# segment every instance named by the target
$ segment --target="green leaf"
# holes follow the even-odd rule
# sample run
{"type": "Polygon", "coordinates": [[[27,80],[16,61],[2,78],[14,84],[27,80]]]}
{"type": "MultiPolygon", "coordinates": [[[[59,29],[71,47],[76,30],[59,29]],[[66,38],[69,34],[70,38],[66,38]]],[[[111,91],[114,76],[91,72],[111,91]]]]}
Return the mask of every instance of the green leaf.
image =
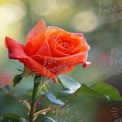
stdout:
{"type": "Polygon", "coordinates": [[[76,91],[76,94],[79,94],[88,96],[92,96],[104,99],[108,100],[110,98],[107,97],[103,94],[99,92],[84,84],[82,84],[80,88],[76,91]]]}
{"type": "Polygon", "coordinates": [[[121,101],[122,100],[122,96],[121,98],[120,94],[117,89],[110,85],[105,83],[98,83],[96,84],[91,86],[91,88],[92,88],[97,91],[103,94],[107,97],[109,97],[110,100],[117,101],[121,101]]]}
{"type": "Polygon", "coordinates": [[[20,117],[20,122],[30,122],[26,120],[27,119],[21,118],[20,117]]]}
{"type": "Polygon", "coordinates": [[[20,82],[22,79],[22,75],[20,74],[18,75],[16,75],[13,80],[13,84],[14,88],[19,82],[20,84],[20,82]]]}
{"type": "Polygon", "coordinates": [[[58,78],[59,82],[63,87],[63,90],[59,91],[57,95],[57,98],[63,97],[67,97],[66,96],[74,94],[76,91],[76,90],[80,88],[81,84],[77,82],[73,79],[69,77],[64,75],[60,75],[58,78]]]}
{"type": "Polygon", "coordinates": [[[48,92],[48,85],[46,83],[43,87],[43,90],[46,92],[48,92]]]}
{"type": "Polygon", "coordinates": [[[63,102],[55,97],[52,93],[49,92],[45,94],[48,100],[52,103],[58,105],[64,105],[64,102],[63,102]]]}
{"type": "Polygon", "coordinates": [[[60,84],[65,88],[67,88],[75,92],[79,87],[80,89],[81,84],[77,82],[73,79],[69,77],[64,75],[60,75],[58,78],[60,84]]]}
{"type": "Polygon", "coordinates": [[[33,90],[31,89],[27,91],[27,94],[30,96],[32,96],[33,90]]]}
{"type": "Polygon", "coordinates": [[[67,89],[65,90],[59,91],[57,95],[57,98],[64,97],[71,95],[75,92],[69,89],[67,89]]]}
{"type": "Polygon", "coordinates": [[[5,113],[3,116],[2,120],[0,121],[3,122],[20,122],[20,116],[12,113],[5,113]]]}
{"type": "Polygon", "coordinates": [[[44,122],[56,122],[56,121],[49,117],[43,117],[45,118],[41,121],[44,122]]]}
{"type": "Polygon", "coordinates": [[[112,100],[115,101],[122,101],[122,98],[117,90],[118,89],[116,89],[112,86],[108,84],[102,83],[95,83],[97,84],[90,86],[86,86],[88,85],[82,84],[81,86],[76,92],[76,94],[79,94],[89,96],[94,96],[95,97],[104,99],[108,101],[112,100]]]}
{"type": "Polygon", "coordinates": [[[19,115],[11,113],[4,113],[6,114],[2,114],[4,115],[0,117],[0,122],[29,122],[23,118],[22,119],[19,115]]]}
{"type": "Polygon", "coordinates": [[[70,95],[74,93],[74,91],[67,89],[68,90],[64,90],[60,91],[60,94],[66,95],[70,95]]]}
{"type": "Polygon", "coordinates": [[[21,72],[24,71],[18,68],[16,69],[21,72]]]}

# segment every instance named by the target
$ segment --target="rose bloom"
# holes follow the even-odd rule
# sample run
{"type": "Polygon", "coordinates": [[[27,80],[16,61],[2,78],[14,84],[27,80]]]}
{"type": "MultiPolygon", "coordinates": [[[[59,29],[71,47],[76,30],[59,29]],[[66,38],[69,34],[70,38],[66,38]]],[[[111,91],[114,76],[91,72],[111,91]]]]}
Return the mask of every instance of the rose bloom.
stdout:
{"type": "Polygon", "coordinates": [[[91,63],[86,61],[87,57],[88,51],[90,48],[85,39],[82,33],[73,33],[65,31],[62,29],[57,27],[51,26],[46,26],[43,20],[40,20],[35,26],[27,35],[26,38],[26,45],[24,45],[8,37],[5,38],[6,46],[8,48],[9,58],[17,60],[24,64],[25,68],[25,70],[29,70],[35,72],[33,73],[39,74],[42,76],[51,78],[55,83],[56,81],[56,76],[62,74],[66,73],[72,70],[73,67],[79,64],[82,64],[84,68],[85,67],[89,65],[91,63]]]}

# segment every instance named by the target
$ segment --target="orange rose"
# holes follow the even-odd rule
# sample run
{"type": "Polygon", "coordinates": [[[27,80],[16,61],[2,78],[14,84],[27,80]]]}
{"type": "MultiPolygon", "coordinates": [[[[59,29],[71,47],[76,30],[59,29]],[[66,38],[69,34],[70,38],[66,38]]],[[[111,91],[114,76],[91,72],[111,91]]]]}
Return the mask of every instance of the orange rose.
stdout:
{"type": "Polygon", "coordinates": [[[56,81],[55,75],[56,76],[63,73],[65,73],[71,71],[74,66],[79,64],[83,64],[83,67],[85,67],[89,65],[91,63],[87,62],[86,63],[88,50],[90,49],[90,48],[85,39],[82,33],[73,33],[67,32],[57,27],[51,26],[46,27],[45,23],[41,19],[29,33],[26,37],[26,45],[21,44],[8,37],[5,39],[9,54],[9,58],[12,59],[18,60],[22,63],[23,63],[25,67],[26,67],[32,71],[43,76],[51,78],[55,83],[56,81]]]}

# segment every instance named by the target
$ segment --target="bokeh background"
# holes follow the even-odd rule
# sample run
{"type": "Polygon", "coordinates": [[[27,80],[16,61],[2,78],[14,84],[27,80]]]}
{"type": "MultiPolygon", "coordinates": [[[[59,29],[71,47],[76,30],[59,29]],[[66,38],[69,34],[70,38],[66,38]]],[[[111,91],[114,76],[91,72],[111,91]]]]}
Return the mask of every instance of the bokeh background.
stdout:
{"type": "MultiPolygon", "coordinates": [[[[122,94],[122,85],[121,81],[122,77],[122,0],[43,0],[0,0],[0,87],[6,84],[10,84],[14,75],[21,73],[16,69],[23,69],[23,65],[16,61],[8,59],[8,53],[4,43],[5,36],[9,36],[14,39],[24,44],[25,44],[25,38],[27,34],[31,29],[39,20],[43,19],[47,25],[51,25],[60,27],[67,31],[74,32],[78,32],[83,33],[86,39],[91,47],[89,54],[88,61],[93,63],[87,68],[83,69],[81,65],[79,65],[73,69],[73,71],[67,74],[81,83],[85,83],[91,85],[97,82],[106,82],[111,84],[119,90],[120,94],[122,94]]],[[[121,102],[115,102],[105,103],[104,101],[94,98],[86,96],[79,96],[71,102],[69,106],[62,111],[56,115],[56,114],[48,114],[58,121],[56,122],[101,122],[113,122],[113,120],[106,120],[112,117],[110,112],[106,114],[109,108],[116,107],[120,110],[122,106],[121,102]],[[104,118],[104,120],[101,119],[104,118]]],[[[26,118],[27,114],[27,111],[24,105],[11,96],[0,92],[0,114],[6,112],[12,112],[21,115],[26,118]]],[[[25,99],[29,98],[25,92],[32,88],[33,83],[32,78],[24,78],[21,83],[16,86],[16,88],[11,87],[12,92],[17,94],[15,96],[25,99]]],[[[50,83],[53,92],[55,93],[58,87],[54,84],[50,83]]]]}

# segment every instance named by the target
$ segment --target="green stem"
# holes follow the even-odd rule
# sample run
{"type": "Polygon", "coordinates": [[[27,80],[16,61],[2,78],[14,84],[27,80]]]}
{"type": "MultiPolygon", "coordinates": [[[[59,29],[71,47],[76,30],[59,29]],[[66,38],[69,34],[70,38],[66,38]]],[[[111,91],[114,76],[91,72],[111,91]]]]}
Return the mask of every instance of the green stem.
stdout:
{"type": "Polygon", "coordinates": [[[33,91],[32,96],[31,107],[29,115],[29,122],[34,122],[35,120],[34,119],[34,115],[36,107],[36,101],[38,93],[39,85],[39,83],[34,82],[33,91]]]}

